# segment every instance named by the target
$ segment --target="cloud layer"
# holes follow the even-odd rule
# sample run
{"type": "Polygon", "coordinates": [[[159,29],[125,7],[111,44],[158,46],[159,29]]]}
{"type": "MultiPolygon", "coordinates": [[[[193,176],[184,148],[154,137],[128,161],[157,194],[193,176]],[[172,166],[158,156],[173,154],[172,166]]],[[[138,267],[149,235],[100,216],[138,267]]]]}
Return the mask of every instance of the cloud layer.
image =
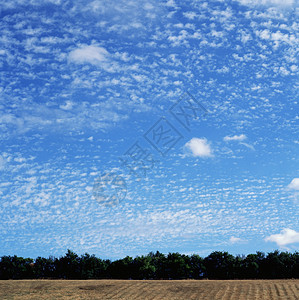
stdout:
{"type": "Polygon", "coordinates": [[[238,135],[230,136],[226,136],[222,139],[226,142],[233,141],[242,141],[246,139],[247,138],[246,135],[242,134],[238,135]]]}
{"type": "Polygon", "coordinates": [[[192,156],[197,157],[203,157],[201,158],[211,157],[213,156],[211,147],[209,143],[206,138],[195,138],[196,137],[193,138],[185,144],[185,149],[189,150],[192,155],[192,156]]]}
{"type": "Polygon", "coordinates": [[[285,246],[290,244],[299,243],[299,232],[297,232],[294,230],[287,228],[284,229],[280,232],[282,233],[277,234],[269,235],[271,236],[265,238],[265,241],[270,242],[274,242],[279,246],[285,246]]]}
{"type": "Polygon", "coordinates": [[[254,6],[260,5],[271,6],[288,7],[293,6],[296,2],[296,0],[238,0],[241,4],[245,5],[254,6]]]}
{"type": "Polygon", "coordinates": [[[287,185],[288,189],[289,189],[297,191],[299,191],[299,178],[294,178],[288,186],[287,185]]]}
{"type": "MultiPolygon", "coordinates": [[[[264,242],[264,237],[280,228],[298,228],[298,202],[293,201],[298,192],[297,169],[297,94],[298,57],[296,49],[298,42],[298,18],[294,9],[281,8],[277,1],[268,1],[268,5],[258,5],[257,1],[243,1],[244,7],[230,1],[169,1],[117,0],[37,1],[2,1],[0,24],[0,206],[1,254],[14,253],[27,256],[63,254],[69,247],[78,253],[88,251],[108,258],[146,253],[153,250],[209,253],[217,249],[240,253],[266,251],[278,245],[264,242]],[[127,195],[119,204],[107,209],[93,198],[94,179],[113,170],[126,181],[127,195]],[[152,135],[151,144],[143,136],[162,116],[172,126],[165,128],[161,125],[152,135]],[[164,156],[157,150],[159,145],[172,148],[164,156]],[[247,237],[242,243],[238,237],[247,237]],[[200,105],[208,111],[205,115],[200,105]],[[192,97],[185,97],[187,90],[192,97]]],[[[105,194],[112,192],[108,185],[103,187],[105,194]]]]}
{"type": "Polygon", "coordinates": [[[100,47],[91,45],[89,46],[83,46],[77,49],[73,50],[69,53],[69,61],[72,62],[80,64],[88,63],[100,66],[105,66],[108,62],[109,58],[109,54],[107,50],[102,47],[100,47]]]}

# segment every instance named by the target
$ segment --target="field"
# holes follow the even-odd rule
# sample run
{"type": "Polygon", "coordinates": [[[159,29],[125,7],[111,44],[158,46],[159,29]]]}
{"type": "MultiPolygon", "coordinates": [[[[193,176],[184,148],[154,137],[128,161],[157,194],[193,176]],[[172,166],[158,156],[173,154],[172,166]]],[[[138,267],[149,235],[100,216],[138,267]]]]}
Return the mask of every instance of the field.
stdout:
{"type": "Polygon", "coordinates": [[[299,299],[299,280],[233,280],[229,281],[207,280],[198,281],[192,280],[167,281],[155,280],[151,281],[147,280],[128,281],[122,280],[22,280],[15,281],[9,280],[7,281],[0,281],[0,299],[87,299],[126,299],[124,300],[138,299],[167,300],[182,299],[186,300],[199,299],[218,300],[216,299],[228,300],[257,299],[255,300],[268,299],[299,299]]]}

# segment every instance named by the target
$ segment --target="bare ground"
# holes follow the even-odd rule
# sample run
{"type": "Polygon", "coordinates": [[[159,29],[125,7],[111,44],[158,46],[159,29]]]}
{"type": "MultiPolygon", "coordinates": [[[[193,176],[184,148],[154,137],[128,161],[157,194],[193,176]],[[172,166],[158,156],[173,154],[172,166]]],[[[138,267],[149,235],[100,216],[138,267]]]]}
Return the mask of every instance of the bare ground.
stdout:
{"type": "Polygon", "coordinates": [[[117,299],[132,300],[130,299],[172,300],[179,299],[190,300],[195,299],[220,300],[241,300],[246,299],[250,300],[254,299],[258,300],[267,299],[271,300],[278,299],[287,299],[292,300],[299,299],[299,280],[231,280],[227,281],[213,280],[203,280],[199,281],[195,280],[164,281],[160,280],[138,280],[134,281],[126,280],[14,280],[0,281],[0,299],[39,299],[117,299]]]}

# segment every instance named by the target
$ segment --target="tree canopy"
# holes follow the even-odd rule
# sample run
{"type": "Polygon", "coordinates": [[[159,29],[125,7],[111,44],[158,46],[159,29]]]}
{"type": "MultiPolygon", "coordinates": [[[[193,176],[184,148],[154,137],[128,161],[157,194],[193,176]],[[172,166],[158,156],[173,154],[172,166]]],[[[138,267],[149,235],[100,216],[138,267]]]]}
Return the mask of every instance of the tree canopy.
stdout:
{"type": "Polygon", "coordinates": [[[145,256],[138,256],[134,258],[127,256],[124,258],[113,261],[100,259],[94,255],[86,254],[79,256],[71,250],[67,250],[66,254],[58,258],[51,256],[49,258],[37,257],[36,259],[13,256],[2,256],[0,260],[0,279],[37,279],[41,278],[66,279],[178,279],[276,279],[299,278],[299,252],[292,253],[275,251],[267,254],[261,252],[240,256],[233,256],[227,252],[215,251],[203,258],[196,254],[190,255],[186,255],[178,253],[169,253],[166,255],[157,251],[156,253],[152,252],[145,256]]]}

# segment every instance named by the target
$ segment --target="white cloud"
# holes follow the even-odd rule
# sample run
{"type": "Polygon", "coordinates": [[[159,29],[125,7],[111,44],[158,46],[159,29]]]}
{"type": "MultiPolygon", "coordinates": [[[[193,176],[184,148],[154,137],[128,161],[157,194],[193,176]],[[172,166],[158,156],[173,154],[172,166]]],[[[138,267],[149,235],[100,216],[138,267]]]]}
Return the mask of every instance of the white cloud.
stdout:
{"type": "Polygon", "coordinates": [[[74,50],[70,52],[69,56],[69,60],[76,63],[80,64],[84,63],[88,63],[96,65],[107,62],[108,60],[109,54],[107,50],[102,47],[100,47],[91,45],[89,46],[84,46],[80,48],[74,50]]]}
{"type": "Polygon", "coordinates": [[[287,228],[284,229],[280,232],[282,233],[271,235],[270,236],[265,238],[266,243],[268,241],[274,242],[279,246],[284,246],[289,244],[298,243],[299,243],[299,232],[297,232],[294,230],[287,228]]]}
{"type": "Polygon", "coordinates": [[[256,33],[257,36],[264,40],[270,40],[274,42],[274,47],[277,48],[280,44],[281,43],[286,43],[291,45],[297,42],[296,37],[292,34],[283,33],[279,31],[273,32],[272,32],[267,29],[265,29],[260,31],[257,30],[256,33]]]}
{"type": "Polygon", "coordinates": [[[233,141],[242,141],[246,139],[247,138],[246,135],[242,134],[238,135],[230,136],[226,136],[222,139],[226,142],[233,141]]]}
{"type": "Polygon", "coordinates": [[[232,243],[237,243],[245,241],[244,240],[240,238],[236,237],[233,237],[233,236],[228,240],[232,243]]]}
{"type": "Polygon", "coordinates": [[[198,16],[195,12],[191,11],[187,12],[184,12],[183,15],[187,18],[191,20],[192,20],[196,17],[198,17],[198,16]]]}
{"type": "Polygon", "coordinates": [[[209,157],[213,156],[212,154],[212,150],[206,138],[192,138],[190,141],[185,144],[185,148],[191,151],[192,155],[196,157],[209,157]]]}
{"type": "Polygon", "coordinates": [[[295,4],[295,0],[238,0],[241,4],[246,5],[253,6],[258,5],[275,6],[291,6],[295,4]]]}
{"type": "Polygon", "coordinates": [[[22,157],[21,157],[14,158],[14,161],[20,163],[22,163],[26,161],[26,159],[22,157]]]}
{"type": "Polygon", "coordinates": [[[261,39],[267,40],[270,39],[271,35],[270,31],[267,29],[264,30],[259,32],[257,32],[261,39]]]}
{"type": "MultiPolygon", "coordinates": [[[[98,46],[92,45],[88,45],[90,46],[85,45],[70,52],[68,56],[68,61],[77,64],[91,64],[95,66],[99,67],[110,73],[113,73],[117,71],[123,70],[128,71],[128,69],[136,70],[136,65],[128,66],[125,67],[120,64],[120,60],[125,60],[122,58],[126,55],[122,53],[109,53],[105,48],[98,46]]],[[[89,80],[83,83],[86,84],[86,87],[91,86],[89,80]]]]}
{"type": "Polygon", "coordinates": [[[6,161],[0,154],[0,170],[3,170],[5,167],[6,161]]]}
{"type": "Polygon", "coordinates": [[[176,8],[177,6],[174,0],[168,0],[166,4],[165,5],[165,6],[170,7],[176,8]]]}
{"type": "Polygon", "coordinates": [[[63,105],[60,105],[60,108],[64,110],[71,110],[73,106],[73,103],[70,101],[65,101],[67,102],[63,105]]]}
{"type": "Polygon", "coordinates": [[[243,145],[248,148],[254,151],[255,149],[253,146],[247,143],[242,142],[239,144],[243,145]]]}
{"type": "Polygon", "coordinates": [[[291,182],[287,187],[289,188],[287,189],[295,190],[297,190],[295,191],[299,190],[299,178],[294,178],[291,182]]]}

